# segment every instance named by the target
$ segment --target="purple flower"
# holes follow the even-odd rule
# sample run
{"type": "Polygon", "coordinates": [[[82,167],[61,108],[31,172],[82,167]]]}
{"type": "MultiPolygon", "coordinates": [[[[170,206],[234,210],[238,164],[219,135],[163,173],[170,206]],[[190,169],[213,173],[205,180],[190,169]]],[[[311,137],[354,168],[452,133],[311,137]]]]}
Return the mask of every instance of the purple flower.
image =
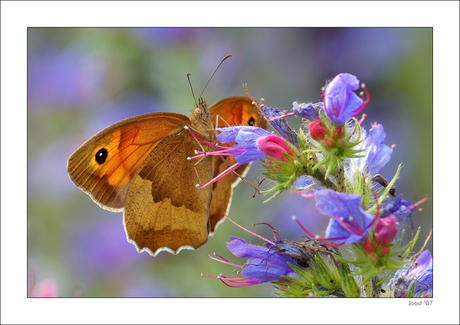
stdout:
{"type": "Polygon", "coordinates": [[[248,258],[241,272],[242,275],[253,280],[255,280],[259,283],[281,280],[283,276],[296,274],[293,270],[287,263],[296,264],[292,259],[277,252],[269,247],[260,246],[248,244],[242,239],[231,237],[232,241],[226,245],[232,254],[241,258],[248,258]]]}
{"type": "Polygon", "coordinates": [[[374,220],[373,216],[364,211],[360,202],[362,196],[358,195],[341,193],[327,189],[315,193],[316,206],[321,213],[331,218],[326,231],[326,239],[332,241],[344,244],[356,243],[364,239],[367,233],[373,224],[374,220]]]}
{"type": "Polygon", "coordinates": [[[294,114],[308,120],[312,121],[318,119],[319,115],[319,110],[324,108],[323,103],[319,102],[319,103],[312,104],[314,103],[301,103],[293,102],[293,109],[294,114]]]}
{"type": "Polygon", "coordinates": [[[234,157],[238,164],[241,165],[255,160],[264,158],[265,154],[261,151],[259,149],[256,144],[256,140],[260,137],[270,135],[271,133],[261,128],[248,126],[236,126],[232,127],[218,128],[216,129],[222,133],[215,135],[220,143],[236,143],[230,148],[224,148],[229,151],[224,154],[234,157]]]}
{"type": "Polygon", "coordinates": [[[394,291],[394,297],[406,297],[409,290],[416,281],[415,285],[413,297],[419,297],[421,292],[422,297],[430,296],[433,292],[433,282],[432,261],[432,257],[429,251],[427,249],[421,253],[417,259],[408,270],[398,270],[394,273],[393,277],[388,280],[386,285],[390,290],[394,291]]]}
{"type": "Polygon", "coordinates": [[[360,154],[365,156],[353,160],[356,164],[360,172],[363,174],[367,167],[367,172],[374,174],[376,173],[387,164],[391,157],[392,149],[383,144],[386,134],[382,125],[378,124],[371,128],[368,135],[363,128],[361,130],[362,134],[361,136],[362,142],[355,146],[355,150],[364,149],[366,150],[360,153],[360,154]]]}
{"type": "MultiPolygon", "coordinates": [[[[336,76],[326,87],[324,94],[324,106],[327,117],[335,124],[341,124],[347,120],[359,114],[363,109],[369,100],[369,95],[365,102],[356,95],[353,91],[359,89],[359,80],[353,75],[347,73],[343,73],[336,76]]],[[[366,93],[368,95],[367,90],[366,93]]]]}
{"type": "Polygon", "coordinates": [[[414,207],[412,203],[403,199],[402,196],[398,196],[394,202],[387,205],[384,209],[381,214],[381,217],[390,216],[388,215],[393,215],[396,217],[398,222],[402,222],[406,220],[406,218],[411,216],[412,212],[414,211],[414,207]]]}
{"type": "Polygon", "coordinates": [[[243,287],[261,283],[282,280],[284,276],[296,276],[295,271],[287,264],[289,263],[298,266],[296,262],[291,258],[280,253],[270,245],[266,247],[248,244],[242,239],[232,236],[230,242],[226,245],[232,254],[241,258],[247,258],[246,263],[242,266],[234,264],[219,256],[223,260],[217,260],[227,264],[238,267],[242,269],[238,274],[242,274],[243,278],[227,278],[223,276],[216,277],[207,275],[203,275],[209,277],[218,279],[228,286],[235,287],[243,287]],[[227,283],[234,283],[240,285],[233,285],[227,283]]]}
{"type": "Polygon", "coordinates": [[[255,160],[264,158],[265,154],[257,146],[256,140],[261,137],[272,136],[272,134],[259,127],[245,126],[233,126],[235,127],[216,128],[220,133],[216,134],[218,141],[225,144],[231,144],[231,147],[221,146],[210,143],[200,138],[189,129],[187,129],[196,139],[213,147],[219,150],[208,152],[202,152],[196,151],[197,155],[193,157],[188,157],[189,160],[209,155],[232,156],[236,161],[236,163],[229,167],[206,184],[202,184],[199,188],[203,188],[216,182],[236,169],[243,164],[251,162],[255,160]]]}
{"type": "MultiPolygon", "coordinates": [[[[283,138],[289,141],[294,144],[298,144],[297,135],[290,127],[285,119],[286,118],[279,118],[277,119],[267,119],[270,124],[283,138]]],[[[267,106],[264,106],[263,109],[264,114],[270,118],[272,118],[285,115],[277,108],[271,108],[267,106]]]]}
{"type": "MultiPolygon", "coordinates": [[[[414,297],[418,297],[422,290],[422,296],[427,296],[432,294],[433,286],[432,256],[428,250],[422,252],[409,270],[407,274],[414,277],[416,282],[414,293],[414,297]]],[[[409,289],[412,285],[413,281],[409,284],[409,289]]]]}

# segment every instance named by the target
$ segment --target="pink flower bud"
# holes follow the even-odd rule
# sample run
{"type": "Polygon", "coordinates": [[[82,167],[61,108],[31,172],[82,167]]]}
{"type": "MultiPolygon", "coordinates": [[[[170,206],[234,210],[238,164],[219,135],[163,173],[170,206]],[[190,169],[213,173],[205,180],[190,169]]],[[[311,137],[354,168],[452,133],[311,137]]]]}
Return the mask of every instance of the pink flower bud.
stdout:
{"type": "Polygon", "coordinates": [[[314,139],[319,140],[323,140],[327,131],[323,126],[321,121],[319,119],[308,124],[307,126],[309,130],[310,136],[314,139]]]}
{"type": "Polygon", "coordinates": [[[372,253],[372,245],[370,240],[368,240],[362,245],[364,249],[368,254],[372,253]]]}
{"type": "Polygon", "coordinates": [[[285,153],[291,156],[294,156],[290,149],[287,146],[285,140],[280,137],[273,135],[269,135],[260,137],[256,140],[256,144],[259,150],[263,152],[267,156],[280,161],[287,161],[283,154],[285,153]]]}
{"type": "Polygon", "coordinates": [[[393,240],[395,236],[398,231],[398,227],[397,223],[396,218],[393,214],[388,217],[384,218],[378,220],[375,227],[374,231],[375,235],[375,238],[377,242],[381,242],[385,244],[389,244],[393,240]]]}
{"type": "Polygon", "coordinates": [[[386,256],[388,251],[388,246],[384,245],[381,247],[382,253],[383,254],[381,255],[386,256]]]}
{"type": "Polygon", "coordinates": [[[334,138],[336,139],[341,138],[342,134],[342,128],[339,126],[338,125],[335,129],[334,138]]]}

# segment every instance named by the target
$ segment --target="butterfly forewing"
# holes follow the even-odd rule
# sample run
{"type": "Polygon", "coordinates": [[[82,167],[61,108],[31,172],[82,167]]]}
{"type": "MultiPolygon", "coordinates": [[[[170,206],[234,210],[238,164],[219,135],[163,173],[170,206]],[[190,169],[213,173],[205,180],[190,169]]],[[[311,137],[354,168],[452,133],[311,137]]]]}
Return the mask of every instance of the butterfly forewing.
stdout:
{"type": "Polygon", "coordinates": [[[94,136],[71,155],[67,164],[67,170],[72,181],[102,207],[114,211],[119,211],[123,209],[129,184],[133,175],[160,140],[167,136],[181,131],[185,125],[191,123],[187,116],[171,113],[150,113],[121,121],[105,129],[94,136]]]}

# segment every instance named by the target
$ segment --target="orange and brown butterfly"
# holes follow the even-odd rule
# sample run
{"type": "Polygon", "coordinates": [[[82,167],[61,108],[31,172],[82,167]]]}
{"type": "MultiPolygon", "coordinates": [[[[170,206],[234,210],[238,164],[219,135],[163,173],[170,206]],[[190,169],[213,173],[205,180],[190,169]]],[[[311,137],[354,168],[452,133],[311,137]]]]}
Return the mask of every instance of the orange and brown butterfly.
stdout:
{"type": "MultiPolygon", "coordinates": [[[[183,127],[187,126],[199,137],[211,143],[218,143],[216,136],[216,120],[219,127],[238,125],[251,125],[266,128],[268,123],[256,112],[250,98],[242,96],[235,96],[222,99],[208,108],[201,98],[190,117],[176,113],[157,112],[136,116],[116,123],[101,131],[86,142],[69,157],[67,165],[68,174],[75,185],[89,195],[102,208],[116,212],[124,211],[124,226],[128,241],[134,244],[139,252],[145,251],[154,256],[163,249],[174,254],[185,248],[197,249],[208,241],[208,234],[212,234],[230,206],[232,188],[240,179],[234,174],[227,175],[211,185],[198,190],[195,184],[204,184],[218,175],[233,163],[231,157],[206,156],[198,164],[186,159],[195,155],[195,151],[212,151],[212,147],[199,142],[183,127]]],[[[236,171],[242,175],[248,167],[247,163],[236,171]]]]}

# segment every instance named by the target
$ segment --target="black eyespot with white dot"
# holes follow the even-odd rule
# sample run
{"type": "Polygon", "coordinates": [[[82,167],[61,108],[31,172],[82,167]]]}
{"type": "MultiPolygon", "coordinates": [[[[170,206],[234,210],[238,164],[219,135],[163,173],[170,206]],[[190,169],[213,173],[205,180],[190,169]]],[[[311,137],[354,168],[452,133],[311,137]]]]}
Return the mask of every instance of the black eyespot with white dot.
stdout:
{"type": "Polygon", "coordinates": [[[248,126],[254,126],[255,124],[255,120],[252,116],[248,122],[248,126]]]}
{"type": "Polygon", "coordinates": [[[95,158],[96,162],[100,165],[102,165],[106,160],[108,156],[108,151],[104,148],[102,148],[96,153],[95,158]]]}

